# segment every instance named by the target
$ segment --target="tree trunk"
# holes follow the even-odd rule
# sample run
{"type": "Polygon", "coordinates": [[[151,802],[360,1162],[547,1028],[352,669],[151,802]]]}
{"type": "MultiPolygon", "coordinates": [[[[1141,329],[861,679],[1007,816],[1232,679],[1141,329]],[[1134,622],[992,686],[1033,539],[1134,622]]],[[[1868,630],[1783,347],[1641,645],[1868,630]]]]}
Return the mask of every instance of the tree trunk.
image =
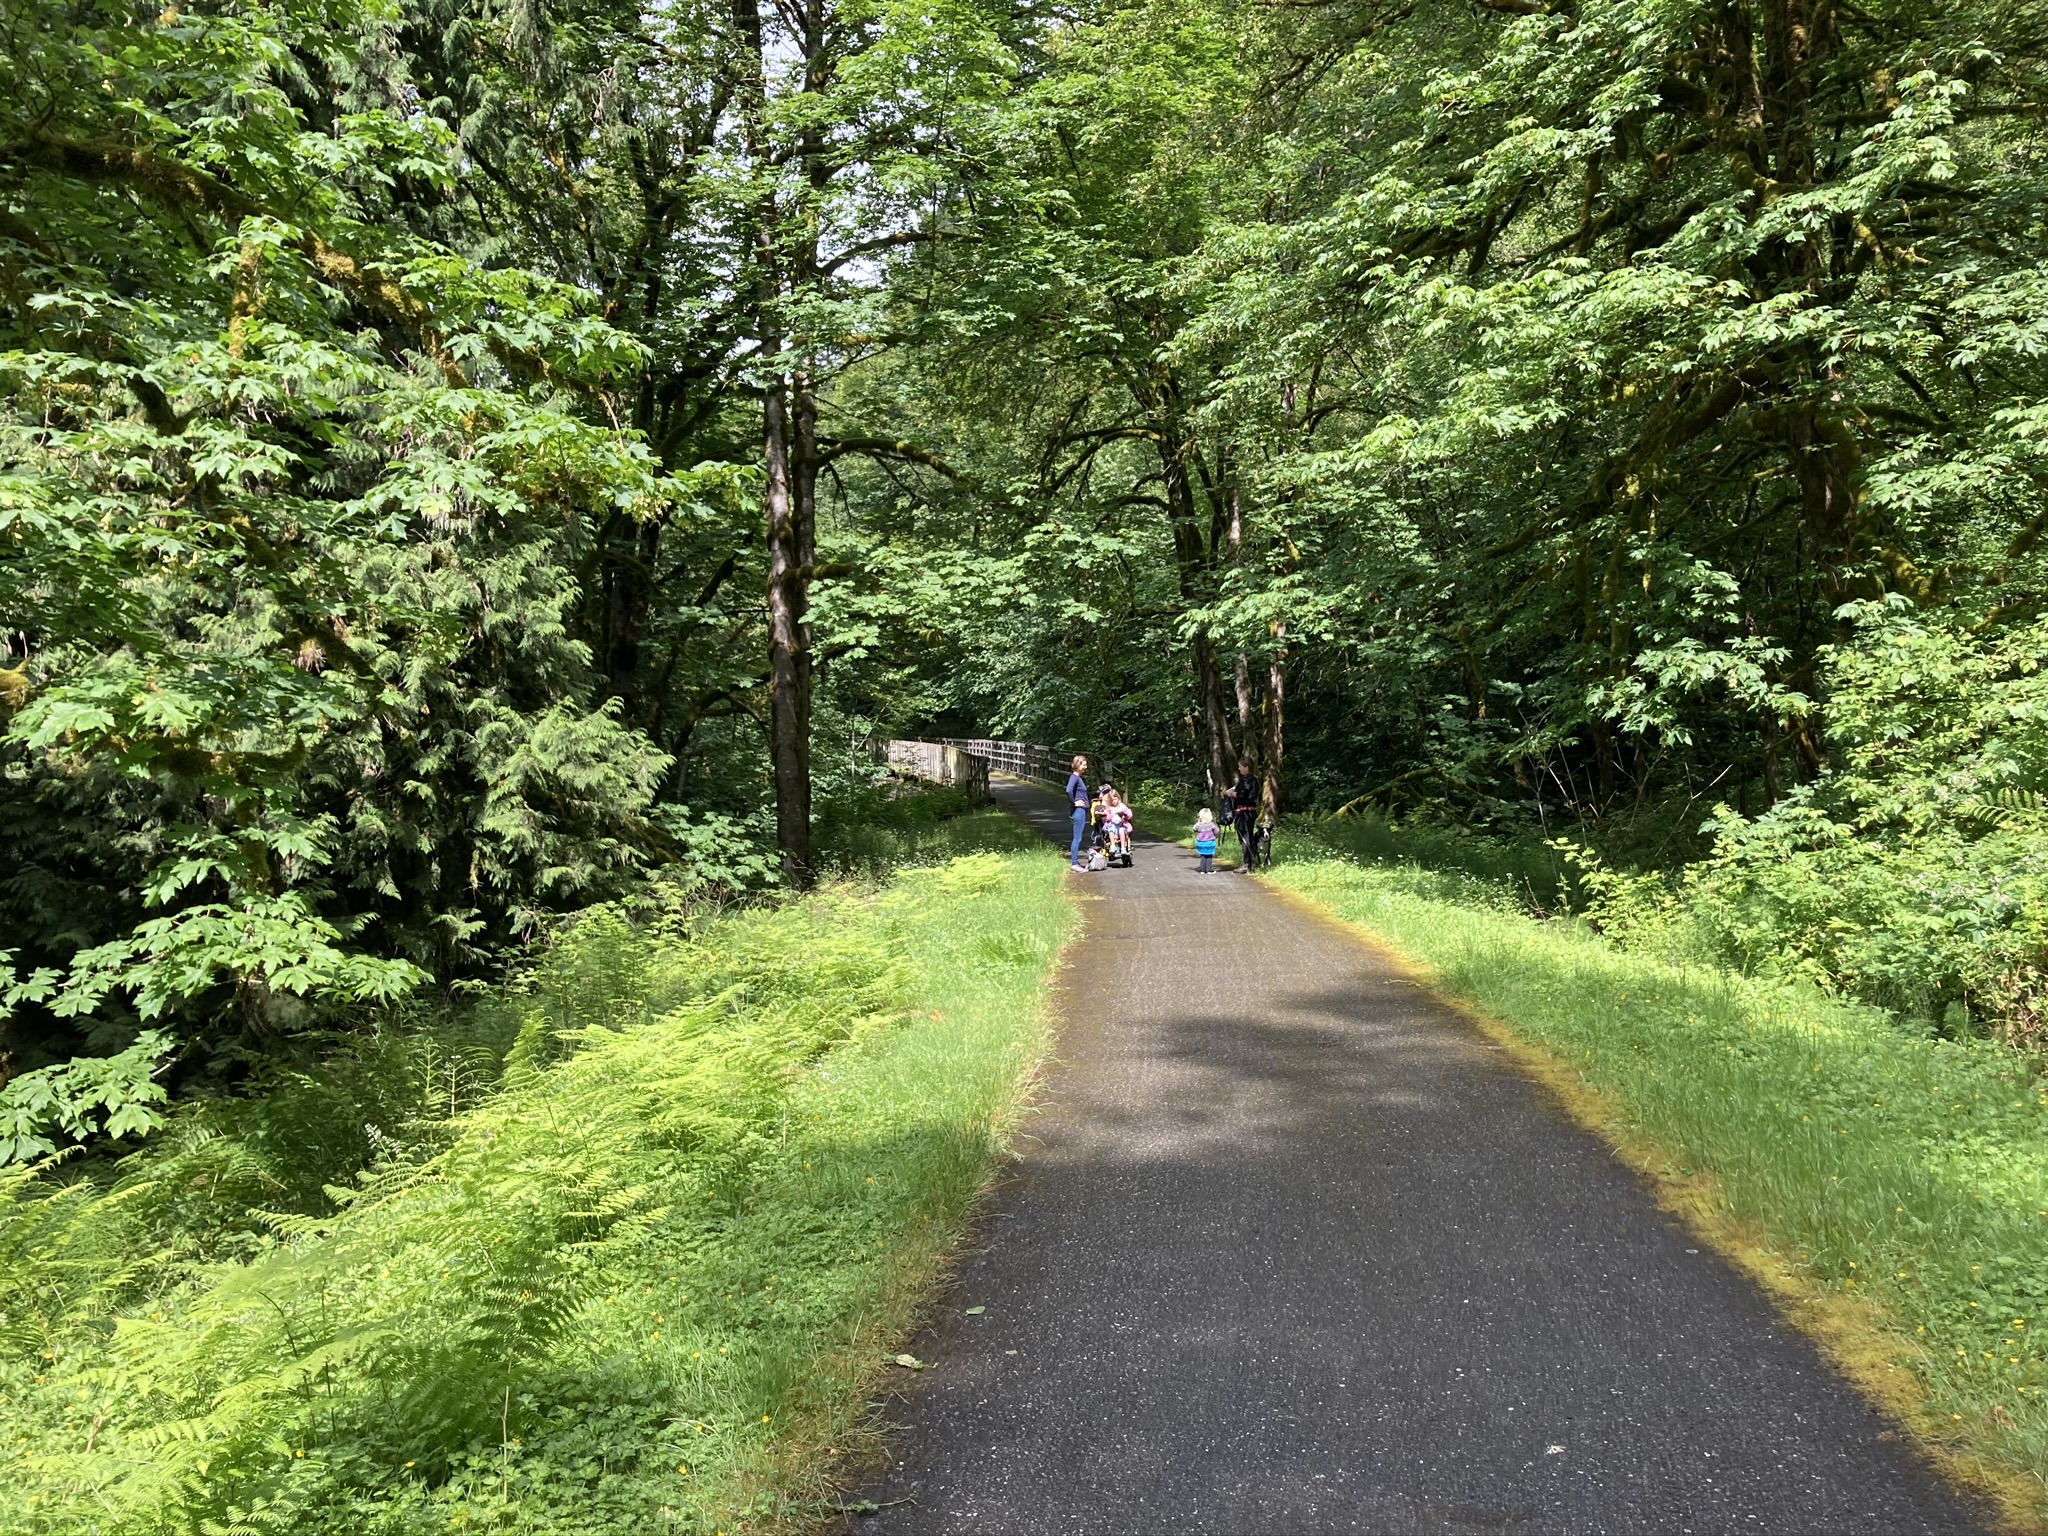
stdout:
{"type": "MultiPolygon", "coordinates": [[[[1159,451],[1174,542],[1178,582],[1183,601],[1191,607],[1201,603],[1207,578],[1208,553],[1195,515],[1194,494],[1187,467],[1189,447],[1174,429],[1176,425],[1170,415],[1160,414],[1162,424],[1159,451]]],[[[1207,740],[1208,769],[1212,794],[1219,794],[1234,780],[1237,749],[1232,740],[1214,641],[1205,631],[1194,637],[1196,677],[1207,740]]],[[[1156,402],[1139,397],[1157,413],[1156,402]]]]}
{"type": "Polygon", "coordinates": [[[1615,794],[1614,761],[1612,735],[1604,718],[1597,717],[1590,722],[1590,732],[1595,750],[1597,783],[1594,813],[1599,819],[1606,816],[1615,794]]]}
{"type": "MultiPolygon", "coordinates": [[[[817,441],[818,410],[815,375],[801,363],[792,375],[792,419],[791,480],[796,569],[792,575],[793,598],[797,616],[800,649],[799,664],[803,723],[808,733],[818,665],[809,615],[809,590],[817,565],[816,512],[819,459],[817,441]]],[[[808,751],[805,760],[804,802],[808,816],[810,792],[808,751]]]]}
{"type": "Polygon", "coordinates": [[[1286,626],[1285,621],[1275,621],[1271,628],[1273,648],[1269,662],[1265,705],[1262,810],[1268,825],[1275,823],[1284,805],[1283,785],[1284,757],[1284,710],[1287,665],[1286,626]]]}
{"type": "MultiPolygon", "coordinates": [[[[762,439],[765,472],[764,521],[766,526],[769,674],[769,756],[776,801],[777,844],[784,878],[800,888],[811,881],[810,668],[807,605],[816,465],[814,388],[801,370],[793,380],[777,363],[762,388],[762,439]]],[[[780,206],[774,190],[764,190],[753,210],[754,315],[761,358],[778,359],[785,345],[780,311],[791,275],[780,206]]],[[[747,52],[737,96],[746,156],[760,174],[772,160],[767,128],[767,45],[757,0],[733,0],[734,22],[747,52]]]]}
{"type": "Polygon", "coordinates": [[[767,528],[770,685],[770,761],[776,799],[777,842],[784,877],[797,887],[810,883],[809,660],[805,642],[805,586],[796,501],[792,486],[791,439],[786,382],[777,378],[764,392],[764,452],[767,474],[765,506],[767,528]]]}
{"type": "Polygon", "coordinates": [[[625,514],[614,514],[599,533],[601,609],[597,619],[599,660],[611,695],[624,701],[627,718],[644,726],[649,721],[641,676],[642,643],[651,609],[653,593],[652,574],[659,560],[661,531],[659,523],[637,521],[625,514]]]}
{"type": "Polygon", "coordinates": [[[1238,651],[1235,658],[1234,678],[1238,728],[1237,739],[1240,755],[1253,761],[1255,767],[1260,759],[1257,707],[1249,660],[1244,651],[1238,651]]]}
{"type": "Polygon", "coordinates": [[[1212,795],[1220,795],[1235,779],[1235,749],[1232,743],[1213,643],[1207,635],[1196,636],[1195,647],[1199,688],[1201,693],[1208,752],[1208,768],[1212,795]]]}

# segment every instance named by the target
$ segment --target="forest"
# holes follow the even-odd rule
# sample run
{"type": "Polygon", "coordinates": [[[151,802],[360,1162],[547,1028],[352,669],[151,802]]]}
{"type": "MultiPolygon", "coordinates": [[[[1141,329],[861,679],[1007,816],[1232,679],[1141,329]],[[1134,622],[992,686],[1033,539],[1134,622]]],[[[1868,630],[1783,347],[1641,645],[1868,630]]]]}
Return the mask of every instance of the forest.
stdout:
{"type": "Polygon", "coordinates": [[[592,1115],[601,1082],[691,1105],[688,1168],[637,1142],[586,1172],[589,1209],[549,1206],[533,1163],[532,1274],[510,1267],[436,1336],[397,1321],[371,1345],[230,1341],[234,1302],[99,1369],[168,1405],[108,1463],[94,1422],[25,1530],[83,1531],[79,1488],[99,1489],[95,1529],[323,1529],[445,1529],[450,1488],[505,1489],[519,1388],[451,1407],[473,1362],[582,1307],[584,1274],[539,1235],[597,1221],[587,1254],[758,1171],[792,1082],[768,1057],[852,1050],[941,972],[873,970],[934,918],[917,889],[1013,903],[989,961],[1027,992],[1064,930],[995,863],[1023,846],[988,813],[887,798],[874,744],[892,737],[1000,736],[1113,759],[1145,806],[1193,808],[1254,763],[1270,815],[1322,844],[1500,878],[1532,915],[1878,1010],[1905,1039],[1987,1043],[2030,1072],[2048,1025],[2048,14],[2035,0],[739,0],[0,0],[0,1180],[16,1214],[0,1223],[0,1379],[58,1389],[60,1355],[224,1265],[272,1264],[337,1231],[321,1286],[424,1239],[434,1180],[489,1182],[529,1114],[592,1115]],[[381,1449],[273,1408],[311,1381],[349,1424],[408,1414],[488,1454],[424,1453],[398,1429],[381,1449]],[[710,1050],[686,1086],[652,1040],[591,1046],[579,986],[710,1050]],[[775,955],[818,911],[859,909],[806,975],[775,955]],[[405,1359],[423,1384],[402,1412],[368,1389],[405,1359]],[[239,1396],[224,1385],[267,1348],[292,1357],[239,1396]],[[319,1488],[291,1463],[327,1434],[319,1488]]]}

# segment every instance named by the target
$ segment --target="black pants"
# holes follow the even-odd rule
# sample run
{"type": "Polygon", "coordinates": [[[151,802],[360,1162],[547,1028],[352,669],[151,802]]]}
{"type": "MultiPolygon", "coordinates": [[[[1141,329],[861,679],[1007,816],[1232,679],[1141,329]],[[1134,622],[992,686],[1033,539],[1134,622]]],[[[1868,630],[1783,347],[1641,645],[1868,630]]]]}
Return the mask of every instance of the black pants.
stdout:
{"type": "Polygon", "coordinates": [[[1256,816],[1255,812],[1248,810],[1234,812],[1233,825],[1240,845],[1241,859],[1241,867],[1249,868],[1251,860],[1252,840],[1256,816]]]}

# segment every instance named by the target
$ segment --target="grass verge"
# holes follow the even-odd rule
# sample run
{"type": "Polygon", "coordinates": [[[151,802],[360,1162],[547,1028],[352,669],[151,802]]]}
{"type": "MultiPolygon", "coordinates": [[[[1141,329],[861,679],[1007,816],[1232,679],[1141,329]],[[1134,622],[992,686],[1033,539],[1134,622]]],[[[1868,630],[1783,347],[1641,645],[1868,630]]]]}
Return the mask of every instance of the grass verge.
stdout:
{"type": "Polygon", "coordinates": [[[880,1427],[873,1410],[876,1386],[942,1275],[966,1217],[1007,1141],[1046,1043],[1045,987],[1052,963],[1073,927],[1074,909],[1060,892],[1064,860],[1033,835],[1030,852],[964,859],[922,880],[900,881],[890,896],[908,920],[902,959],[914,976],[908,1021],[868,1048],[841,1054],[798,1096],[790,1139],[748,1216],[734,1226],[717,1262],[731,1265],[735,1300],[757,1276],[807,1277],[813,1304],[774,1325],[772,1298],[765,1315],[718,1318],[714,1326],[752,1328],[756,1362],[737,1417],[751,1428],[755,1401],[782,1417],[773,1434],[733,1447],[728,1474],[707,1508],[768,1529],[809,1529],[840,1485],[840,1471],[872,1460],[880,1427]]]}
{"type": "Polygon", "coordinates": [[[1941,1041],[1904,1032],[1885,1014],[1804,989],[1618,951],[1577,923],[1530,919],[1504,885],[1405,865],[1353,863],[1297,848],[1272,871],[1273,883],[1389,945],[1558,1088],[1573,1112],[1658,1184],[1669,1206],[1768,1288],[1858,1385],[1905,1425],[1954,1480],[1992,1494],[2011,1528],[2039,1530],[2048,1522],[2048,1380],[2038,1335],[2048,1324],[2048,1088],[2025,1059],[1990,1041],[1941,1041]]]}
{"type": "Polygon", "coordinates": [[[820,807],[816,820],[814,858],[818,868],[837,876],[878,881],[900,868],[979,850],[1016,851],[1024,834],[1015,819],[986,804],[977,806],[965,790],[950,787],[897,785],[863,786],[820,807]]]}
{"type": "Polygon", "coordinates": [[[14,1178],[0,1205],[0,1530],[54,1536],[231,1530],[405,1536],[467,1530],[584,1536],[783,1529],[816,1522],[838,1466],[864,1444],[875,1380],[930,1289],[1004,1139],[1041,1044],[1043,984],[1072,923],[1057,856],[1012,820],[991,812],[957,818],[943,837],[980,851],[904,872],[880,887],[839,887],[795,903],[667,929],[598,911],[570,934],[542,974],[498,1088],[378,1163],[322,1218],[277,1218],[257,1252],[151,1283],[152,1255],[109,1253],[123,1205],[154,1198],[146,1182],[103,1195],[79,1184],[55,1197],[14,1178]]]}

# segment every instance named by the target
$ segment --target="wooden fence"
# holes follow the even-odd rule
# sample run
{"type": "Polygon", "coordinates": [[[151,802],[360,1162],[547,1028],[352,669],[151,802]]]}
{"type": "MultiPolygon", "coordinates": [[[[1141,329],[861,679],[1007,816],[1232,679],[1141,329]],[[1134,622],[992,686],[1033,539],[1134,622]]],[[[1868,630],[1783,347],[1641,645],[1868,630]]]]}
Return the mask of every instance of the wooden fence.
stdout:
{"type": "Polygon", "coordinates": [[[1000,741],[984,738],[969,739],[945,738],[945,745],[985,760],[993,769],[1018,777],[1048,782],[1065,782],[1066,765],[1053,748],[1022,743],[1000,741]]]}

